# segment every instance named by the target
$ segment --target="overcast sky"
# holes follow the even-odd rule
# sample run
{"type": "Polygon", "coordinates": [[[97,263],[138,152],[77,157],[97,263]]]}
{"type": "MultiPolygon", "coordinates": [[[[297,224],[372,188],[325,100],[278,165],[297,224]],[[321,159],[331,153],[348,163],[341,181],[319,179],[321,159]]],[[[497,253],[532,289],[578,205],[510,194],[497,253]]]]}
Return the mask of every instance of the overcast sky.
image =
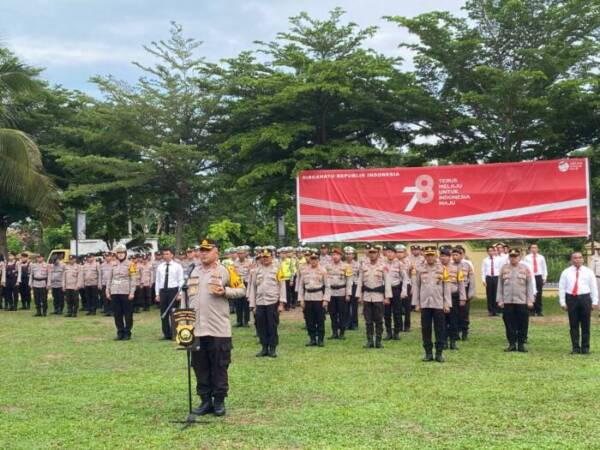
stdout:
{"type": "Polygon", "coordinates": [[[253,48],[253,40],[272,40],[278,32],[287,30],[289,17],[306,10],[311,16],[325,18],[329,10],[339,6],[347,11],[346,19],[358,23],[361,27],[375,25],[381,27],[376,36],[368,42],[369,46],[388,55],[406,56],[410,67],[410,57],[405,50],[397,47],[398,43],[408,39],[407,32],[381,18],[385,15],[397,15],[412,16],[432,10],[447,10],[461,16],[464,0],[422,0],[418,1],[364,0],[246,0],[0,0],[0,41],[30,65],[46,68],[42,76],[54,84],[59,84],[71,89],[78,89],[96,96],[97,92],[89,80],[90,76],[112,74],[131,83],[137,79],[141,72],[130,61],[150,62],[141,45],[168,37],[169,22],[173,20],[183,25],[185,34],[204,42],[198,51],[211,62],[237,55],[240,51],[253,48]]]}

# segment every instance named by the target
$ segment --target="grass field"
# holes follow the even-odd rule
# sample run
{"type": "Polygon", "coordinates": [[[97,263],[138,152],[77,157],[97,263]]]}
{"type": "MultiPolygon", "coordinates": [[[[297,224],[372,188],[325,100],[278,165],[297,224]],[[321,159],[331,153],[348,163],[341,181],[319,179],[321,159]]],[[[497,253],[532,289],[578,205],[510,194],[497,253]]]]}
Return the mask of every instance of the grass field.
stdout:
{"type": "MultiPolygon", "coordinates": [[[[257,348],[252,329],[235,330],[227,416],[221,419],[209,416],[207,422],[185,430],[169,421],[185,418],[187,405],[185,352],[175,351],[172,342],[159,341],[160,329],[157,310],[136,315],[133,341],[115,342],[111,318],[82,316],[74,320],[61,317],[34,318],[31,312],[0,312],[0,449],[99,448],[112,449],[269,448],[600,448],[600,343],[592,337],[592,355],[571,357],[566,319],[554,302],[547,301],[547,317],[531,319],[529,354],[503,353],[505,342],[502,320],[485,316],[480,301],[472,314],[472,338],[455,352],[447,352],[446,364],[419,362],[422,352],[419,329],[403,335],[400,342],[387,343],[383,350],[363,350],[363,322],[360,331],[349,332],[347,341],[328,341],[325,348],[304,348],[305,338],[298,312],[281,317],[279,358],[255,358],[257,348]]],[[[593,335],[599,322],[594,311],[593,335]]]]}

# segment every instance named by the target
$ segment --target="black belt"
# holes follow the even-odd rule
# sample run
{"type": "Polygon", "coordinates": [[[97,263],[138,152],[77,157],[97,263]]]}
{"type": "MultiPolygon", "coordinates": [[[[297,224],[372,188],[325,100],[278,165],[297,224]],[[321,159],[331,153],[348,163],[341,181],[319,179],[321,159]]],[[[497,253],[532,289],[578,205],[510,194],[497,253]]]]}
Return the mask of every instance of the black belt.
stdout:
{"type": "Polygon", "coordinates": [[[373,288],[372,288],[365,286],[363,287],[363,291],[366,292],[372,292],[385,293],[385,287],[383,286],[384,285],[373,288]]]}
{"type": "Polygon", "coordinates": [[[48,279],[46,277],[42,278],[33,277],[33,280],[38,281],[44,281],[48,279]]]}
{"type": "Polygon", "coordinates": [[[324,292],[324,287],[320,287],[322,288],[305,288],[305,291],[308,293],[324,292]]]}
{"type": "Polygon", "coordinates": [[[347,286],[345,285],[334,285],[330,286],[331,289],[335,289],[335,290],[344,288],[347,286]]]}

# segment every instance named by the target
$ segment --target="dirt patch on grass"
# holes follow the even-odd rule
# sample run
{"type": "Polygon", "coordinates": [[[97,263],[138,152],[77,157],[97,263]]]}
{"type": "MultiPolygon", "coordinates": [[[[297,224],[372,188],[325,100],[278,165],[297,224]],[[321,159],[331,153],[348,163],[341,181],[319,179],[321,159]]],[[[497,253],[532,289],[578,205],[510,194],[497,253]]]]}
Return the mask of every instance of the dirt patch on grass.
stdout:
{"type": "Polygon", "coordinates": [[[93,342],[99,342],[104,341],[106,340],[104,336],[79,335],[81,336],[78,336],[74,337],[74,342],[78,343],[93,342]]]}

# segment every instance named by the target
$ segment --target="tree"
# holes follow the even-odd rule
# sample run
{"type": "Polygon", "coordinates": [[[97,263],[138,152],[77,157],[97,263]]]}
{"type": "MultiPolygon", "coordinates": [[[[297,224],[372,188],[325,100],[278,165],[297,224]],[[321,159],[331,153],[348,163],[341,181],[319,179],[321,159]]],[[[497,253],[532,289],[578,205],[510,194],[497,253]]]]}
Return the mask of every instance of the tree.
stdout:
{"type": "Polygon", "coordinates": [[[402,44],[415,52],[416,78],[429,98],[421,104],[420,113],[422,120],[417,134],[428,138],[428,142],[418,148],[427,159],[437,159],[443,162],[512,161],[531,159],[561,157],[576,149],[598,142],[597,126],[599,122],[597,60],[600,32],[600,2],[596,0],[469,0],[465,6],[469,19],[457,18],[446,12],[430,12],[413,18],[393,17],[388,19],[406,28],[420,40],[415,44],[402,44]]]}
{"type": "Polygon", "coordinates": [[[18,123],[18,112],[13,108],[19,96],[25,93],[42,88],[41,83],[35,78],[40,71],[25,66],[8,50],[0,48],[0,107],[0,253],[6,256],[7,250],[7,229],[12,222],[30,215],[36,216],[42,219],[50,219],[56,216],[57,200],[57,192],[55,186],[44,173],[40,151],[31,137],[22,131],[14,128],[18,123]]]}

